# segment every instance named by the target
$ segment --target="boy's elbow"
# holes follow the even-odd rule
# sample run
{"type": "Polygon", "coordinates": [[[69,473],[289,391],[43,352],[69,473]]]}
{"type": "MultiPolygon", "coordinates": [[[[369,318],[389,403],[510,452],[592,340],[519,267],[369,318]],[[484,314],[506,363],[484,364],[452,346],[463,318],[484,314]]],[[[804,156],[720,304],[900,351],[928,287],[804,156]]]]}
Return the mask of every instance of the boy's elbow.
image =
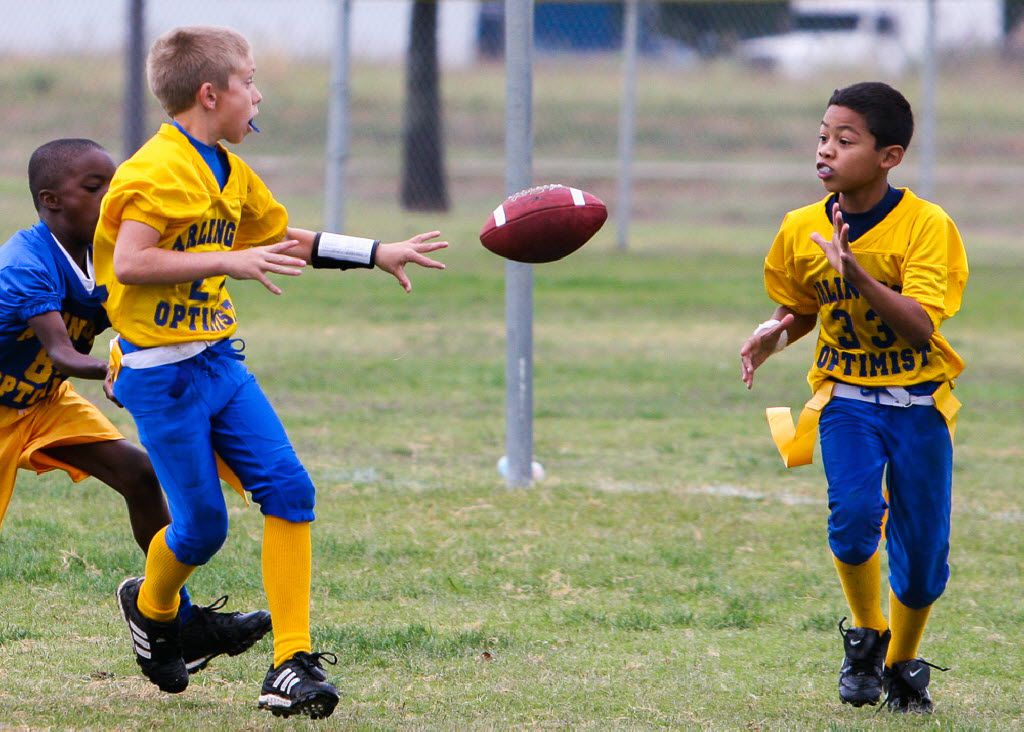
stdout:
{"type": "Polygon", "coordinates": [[[115,276],[118,281],[119,282],[124,285],[135,285],[142,284],[140,280],[129,270],[129,271],[115,269],[115,276]]]}
{"type": "Polygon", "coordinates": [[[925,348],[929,343],[934,332],[934,326],[929,320],[928,324],[912,337],[908,339],[912,348],[919,350],[925,348]]]}
{"type": "Polygon", "coordinates": [[[918,340],[911,341],[911,345],[913,349],[919,351],[927,347],[930,341],[930,335],[929,337],[918,340]]]}
{"type": "Polygon", "coordinates": [[[119,258],[115,256],[113,264],[114,274],[117,280],[121,283],[127,285],[132,285],[143,284],[140,280],[140,271],[131,261],[123,258],[119,258]]]}

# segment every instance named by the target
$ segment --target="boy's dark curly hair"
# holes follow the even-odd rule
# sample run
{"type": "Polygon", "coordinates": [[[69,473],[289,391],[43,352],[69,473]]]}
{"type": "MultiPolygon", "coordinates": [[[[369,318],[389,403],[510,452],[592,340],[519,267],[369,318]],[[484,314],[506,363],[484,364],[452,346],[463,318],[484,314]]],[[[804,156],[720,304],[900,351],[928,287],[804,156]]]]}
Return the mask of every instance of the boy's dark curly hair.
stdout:
{"type": "Polygon", "coordinates": [[[840,106],[848,108],[864,116],[870,132],[876,139],[876,149],[897,144],[905,149],[909,146],[914,130],[914,123],[911,105],[901,93],[887,84],[880,82],[860,82],[834,91],[828,102],[828,106],[840,106]]]}

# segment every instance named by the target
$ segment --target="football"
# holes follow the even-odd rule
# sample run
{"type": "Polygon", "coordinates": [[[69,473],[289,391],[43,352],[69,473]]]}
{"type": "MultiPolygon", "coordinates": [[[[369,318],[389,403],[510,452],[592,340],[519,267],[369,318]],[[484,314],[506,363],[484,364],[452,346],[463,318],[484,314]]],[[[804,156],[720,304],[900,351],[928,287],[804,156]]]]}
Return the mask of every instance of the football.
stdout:
{"type": "Polygon", "coordinates": [[[607,218],[607,208],[599,198],[582,190],[558,184],[552,184],[530,188],[509,196],[492,212],[480,232],[480,241],[489,251],[514,261],[528,263],[542,263],[556,261],[579,249],[599,230],[607,218]]]}

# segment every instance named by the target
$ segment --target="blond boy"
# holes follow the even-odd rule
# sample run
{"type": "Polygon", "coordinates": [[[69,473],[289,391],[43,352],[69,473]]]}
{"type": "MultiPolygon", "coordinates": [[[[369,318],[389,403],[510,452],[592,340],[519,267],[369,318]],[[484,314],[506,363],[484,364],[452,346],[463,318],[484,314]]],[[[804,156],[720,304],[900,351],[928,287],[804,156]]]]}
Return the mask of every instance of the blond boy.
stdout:
{"type": "Polygon", "coordinates": [[[278,715],[330,716],[339,698],[320,662],[335,663],[334,656],[312,651],[309,624],[311,557],[310,523],[314,517],[314,487],[266,397],[245,365],[234,335],[238,319],[227,289],[227,279],[256,279],[275,295],[281,292],[267,274],[299,275],[305,265],[338,269],[377,267],[395,276],[407,292],[412,288],[403,268],[410,263],[440,270],[444,265],[424,255],[447,246],[434,231],[392,244],[289,227],[287,212],[255,173],[219,141],[240,144],[251,131],[262,97],[253,80],[256,65],[246,38],[227,28],[187,27],[172,30],[155,41],[148,58],[149,85],[171,119],[115,175],[103,204],[96,240],[96,278],[110,290],[107,308],[119,338],[120,371],[113,392],[132,414],[169,500],[173,522],[155,536],[148,551],[145,578],[129,578],[118,589],[119,604],[131,631],[137,661],[147,677],[166,692],[184,691],[189,678],[182,662],[175,619],[178,590],[197,566],[206,563],[222,545],[227,533],[227,513],[217,471],[217,456],[235,472],[265,516],[261,570],[273,624],[274,659],[260,692],[259,706],[278,715]]]}

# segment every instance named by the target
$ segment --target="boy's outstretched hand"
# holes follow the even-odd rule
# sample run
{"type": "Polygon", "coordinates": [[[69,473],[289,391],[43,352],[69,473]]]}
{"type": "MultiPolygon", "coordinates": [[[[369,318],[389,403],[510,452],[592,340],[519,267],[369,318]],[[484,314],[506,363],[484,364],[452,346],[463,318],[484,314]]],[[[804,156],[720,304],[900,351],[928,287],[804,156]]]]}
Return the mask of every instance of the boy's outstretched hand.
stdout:
{"type": "Polygon", "coordinates": [[[448,247],[448,241],[429,241],[441,235],[439,231],[431,231],[414,236],[405,241],[378,245],[374,264],[379,268],[393,275],[406,292],[410,292],[412,288],[411,282],[405,272],[405,265],[411,263],[428,268],[445,269],[445,264],[424,255],[448,247]]]}

